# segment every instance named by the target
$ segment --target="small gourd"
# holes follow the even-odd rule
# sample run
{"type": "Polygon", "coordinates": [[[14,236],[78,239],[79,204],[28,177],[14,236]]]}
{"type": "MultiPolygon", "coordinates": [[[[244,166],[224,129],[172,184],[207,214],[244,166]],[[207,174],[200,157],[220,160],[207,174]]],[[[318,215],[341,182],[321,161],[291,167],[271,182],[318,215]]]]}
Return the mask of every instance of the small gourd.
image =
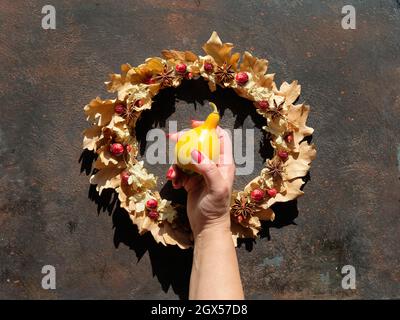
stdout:
{"type": "Polygon", "coordinates": [[[213,161],[218,162],[220,154],[220,144],[218,135],[216,130],[219,123],[220,117],[216,105],[210,101],[210,106],[213,110],[207,117],[203,124],[184,133],[178,140],[175,147],[176,164],[185,172],[189,174],[195,172],[195,168],[192,163],[191,152],[196,149],[213,161]]]}

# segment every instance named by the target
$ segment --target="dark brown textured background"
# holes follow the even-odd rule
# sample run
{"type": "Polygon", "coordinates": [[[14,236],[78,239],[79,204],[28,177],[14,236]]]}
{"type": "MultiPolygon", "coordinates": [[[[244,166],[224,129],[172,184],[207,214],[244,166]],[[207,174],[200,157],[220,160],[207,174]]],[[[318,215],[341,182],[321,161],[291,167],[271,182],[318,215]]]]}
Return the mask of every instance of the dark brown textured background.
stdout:
{"type": "MultiPolygon", "coordinates": [[[[192,252],[158,246],[147,236],[139,238],[123,212],[104,206],[108,199],[98,199],[90,192],[85,161],[80,163],[82,132],[87,126],[81,108],[95,96],[106,97],[103,83],[109,73],[118,72],[120,63],[140,64],[146,57],[159,54],[162,49],[188,49],[201,54],[201,46],[215,29],[224,41],[233,42],[239,51],[250,50],[257,56],[268,58],[278,83],[298,79],[302,85],[301,101],[307,101],[312,107],[308,124],[316,129],[313,139],[318,149],[318,158],[312,165],[311,178],[305,188],[306,195],[298,201],[295,224],[288,224],[296,215],[296,203],[280,215],[277,223],[269,226],[269,237],[258,240],[251,251],[243,245],[237,250],[247,298],[400,298],[400,233],[399,172],[400,150],[399,130],[400,102],[399,88],[400,68],[400,4],[396,1],[211,1],[207,0],[185,1],[50,1],[57,11],[57,30],[41,29],[41,9],[48,1],[21,1],[1,0],[0,5],[0,59],[2,70],[0,77],[0,298],[91,299],[95,298],[136,299],[148,298],[173,299],[186,296],[192,252]],[[57,290],[46,291],[41,288],[41,267],[46,264],[55,265],[57,272],[57,290]],[[354,265],[357,273],[357,290],[342,290],[340,269],[345,264],[354,265]],[[355,5],[357,12],[357,30],[341,29],[341,7],[346,4],[355,5]]],[[[215,98],[204,90],[201,83],[194,83],[185,90],[170,91],[157,99],[162,112],[148,118],[142,124],[143,131],[153,126],[163,127],[165,119],[178,119],[183,128],[190,118],[205,116],[204,99],[215,98]],[[180,108],[189,102],[191,107],[180,108]]],[[[242,102],[225,93],[217,93],[220,105],[232,108],[223,115],[224,127],[252,127],[257,118],[235,111],[242,102]]],[[[250,177],[243,177],[236,182],[241,186],[250,177]]],[[[256,162],[257,171],[261,168],[262,155],[256,162]]],[[[161,175],[165,167],[152,170],[161,175]]]]}

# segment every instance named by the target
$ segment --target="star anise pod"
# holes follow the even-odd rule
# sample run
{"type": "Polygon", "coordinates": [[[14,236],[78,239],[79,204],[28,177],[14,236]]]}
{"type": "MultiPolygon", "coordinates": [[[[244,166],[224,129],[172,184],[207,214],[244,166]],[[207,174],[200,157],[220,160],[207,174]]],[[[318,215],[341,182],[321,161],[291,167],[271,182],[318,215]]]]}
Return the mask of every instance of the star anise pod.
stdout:
{"type": "Polygon", "coordinates": [[[238,217],[240,216],[244,219],[246,219],[254,214],[255,204],[251,202],[248,201],[247,197],[243,196],[239,199],[236,199],[234,203],[231,208],[231,213],[234,217],[238,217]]]}
{"type": "Polygon", "coordinates": [[[164,65],[163,71],[161,73],[155,74],[157,75],[153,78],[156,82],[160,83],[161,88],[169,87],[172,86],[173,81],[174,77],[173,74],[173,70],[172,68],[168,69],[167,65],[164,65]]]}
{"type": "Polygon", "coordinates": [[[272,109],[270,108],[267,109],[266,114],[271,116],[271,119],[274,120],[278,118],[284,118],[285,116],[283,112],[284,101],[277,105],[276,101],[274,99],[274,104],[275,108],[272,109]]]}
{"type": "Polygon", "coordinates": [[[133,120],[135,116],[134,115],[134,111],[133,107],[129,106],[128,106],[125,111],[124,116],[128,123],[132,120],[133,120]]]}
{"type": "Polygon", "coordinates": [[[134,103],[129,103],[124,110],[124,113],[123,111],[122,116],[126,119],[128,123],[135,118],[136,114],[135,115],[136,111],[134,109],[134,103]]]}
{"type": "Polygon", "coordinates": [[[282,162],[278,160],[268,160],[266,167],[268,170],[268,174],[272,177],[274,181],[283,179],[283,171],[282,162]]]}
{"type": "Polygon", "coordinates": [[[223,84],[231,82],[234,78],[234,73],[235,73],[232,69],[232,65],[228,65],[225,61],[222,66],[217,66],[217,72],[216,70],[215,75],[216,77],[218,82],[223,84]]]}

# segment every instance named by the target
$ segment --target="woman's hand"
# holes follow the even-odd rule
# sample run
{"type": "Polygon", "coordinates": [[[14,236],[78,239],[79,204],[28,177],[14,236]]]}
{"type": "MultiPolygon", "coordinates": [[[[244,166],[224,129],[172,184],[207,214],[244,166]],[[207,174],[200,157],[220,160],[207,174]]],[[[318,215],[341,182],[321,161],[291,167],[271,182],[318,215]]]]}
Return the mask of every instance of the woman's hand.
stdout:
{"type": "MultiPolygon", "coordinates": [[[[220,139],[220,155],[218,163],[212,162],[208,157],[197,150],[193,150],[191,154],[193,162],[197,170],[202,175],[187,175],[180,170],[176,165],[170,167],[167,174],[167,179],[172,181],[173,187],[177,189],[184,187],[188,194],[187,209],[189,221],[195,238],[203,231],[215,230],[219,230],[223,231],[230,230],[230,216],[229,212],[232,188],[235,171],[235,167],[232,155],[232,144],[228,133],[219,127],[216,129],[220,139]]],[[[178,140],[180,133],[169,135],[171,140],[178,140]]],[[[192,121],[192,126],[197,127],[203,123],[199,121],[192,121]]]]}

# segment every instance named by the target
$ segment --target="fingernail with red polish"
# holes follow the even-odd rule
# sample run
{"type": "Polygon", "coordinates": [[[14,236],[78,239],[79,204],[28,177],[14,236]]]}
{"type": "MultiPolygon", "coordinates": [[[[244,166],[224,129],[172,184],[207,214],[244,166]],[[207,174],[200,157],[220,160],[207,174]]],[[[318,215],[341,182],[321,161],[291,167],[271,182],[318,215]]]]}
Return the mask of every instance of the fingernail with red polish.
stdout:
{"type": "Polygon", "coordinates": [[[198,163],[201,163],[203,161],[204,157],[201,152],[197,150],[193,150],[191,153],[191,156],[194,161],[198,163]]]}
{"type": "Polygon", "coordinates": [[[166,176],[167,179],[172,179],[172,178],[174,171],[172,167],[168,169],[166,176]]]}

